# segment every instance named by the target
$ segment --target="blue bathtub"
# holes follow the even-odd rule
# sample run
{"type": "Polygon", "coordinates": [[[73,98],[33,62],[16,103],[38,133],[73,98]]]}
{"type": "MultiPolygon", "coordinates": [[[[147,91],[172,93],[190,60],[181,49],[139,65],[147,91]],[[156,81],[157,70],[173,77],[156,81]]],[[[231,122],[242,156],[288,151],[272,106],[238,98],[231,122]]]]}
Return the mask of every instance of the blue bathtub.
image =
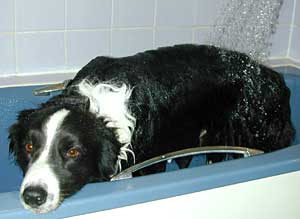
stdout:
{"type": "Polygon", "coordinates": [[[89,184],[74,196],[68,199],[56,210],[50,213],[42,215],[36,215],[23,209],[19,201],[18,192],[22,178],[22,174],[8,154],[7,128],[15,121],[17,112],[25,108],[35,107],[40,103],[45,101],[50,97],[33,96],[32,91],[36,86],[8,88],[0,88],[0,144],[1,148],[0,159],[0,218],[65,218],[69,217],[78,218],[114,218],[121,215],[126,218],[160,218],[164,217],[181,218],[221,218],[249,218],[265,218],[300,218],[300,168],[300,70],[292,67],[281,67],[276,69],[283,73],[287,84],[291,90],[292,121],[297,132],[293,146],[275,152],[237,160],[230,161],[148,176],[112,182],[89,184]]]}

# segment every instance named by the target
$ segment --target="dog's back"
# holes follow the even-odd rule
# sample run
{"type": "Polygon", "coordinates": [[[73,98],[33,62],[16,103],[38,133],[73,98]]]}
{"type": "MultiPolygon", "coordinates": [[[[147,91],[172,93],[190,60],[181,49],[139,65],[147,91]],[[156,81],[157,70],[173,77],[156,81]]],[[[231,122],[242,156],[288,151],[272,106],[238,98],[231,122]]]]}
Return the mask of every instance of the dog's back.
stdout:
{"type": "Polygon", "coordinates": [[[87,78],[94,83],[105,82],[116,84],[126,83],[133,88],[129,103],[130,110],[137,119],[137,122],[133,138],[133,145],[136,151],[140,150],[142,154],[146,149],[148,157],[188,146],[198,146],[198,137],[201,130],[206,130],[207,134],[203,137],[203,145],[238,145],[270,151],[287,146],[291,143],[294,133],[290,119],[289,90],[285,85],[283,78],[276,72],[253,61],[246,55],[210,46],[181,45],[179,46],[162,48],[123,58],[97,57],[81,70],[69,85],[70,89],[74,85],[87,78]]]}

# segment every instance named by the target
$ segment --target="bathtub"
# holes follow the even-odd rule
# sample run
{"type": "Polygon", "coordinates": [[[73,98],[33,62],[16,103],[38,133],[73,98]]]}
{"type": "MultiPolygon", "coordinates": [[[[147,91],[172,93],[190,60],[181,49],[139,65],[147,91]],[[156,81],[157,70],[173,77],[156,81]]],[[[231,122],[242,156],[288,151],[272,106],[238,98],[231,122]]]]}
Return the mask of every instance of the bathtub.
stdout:
{"type": "Polygon", "coordinates": [[[50,96],[33,96],[31,91],[39,86],[30,86],[7,88],[0,88],[0,144],[1,148],[0,159],[0,218],[82,218],[163,218],[230,218],[234,219],[247,218],[278,218],[300,219],[300,129],[300,70],[295,67],[277,67],[278,71],[283,73],[285,80],[291,91],[291,98],[292,120],[297,133],[293,146],[270,153],[241,159],[223,162],[211,165],[205,165],[191,168],[118,181],[91,184],[87,185],[79,192],[67,200],[56,210],[47,214],[37,215],[23,209],[19,200],[18,190],[22,179],[22,175],[19,169],[9,157],[8,152],[7,129],[15,120],[17,112],[22,109],[34,107],[38,104],[47,100],[50,96]]]}

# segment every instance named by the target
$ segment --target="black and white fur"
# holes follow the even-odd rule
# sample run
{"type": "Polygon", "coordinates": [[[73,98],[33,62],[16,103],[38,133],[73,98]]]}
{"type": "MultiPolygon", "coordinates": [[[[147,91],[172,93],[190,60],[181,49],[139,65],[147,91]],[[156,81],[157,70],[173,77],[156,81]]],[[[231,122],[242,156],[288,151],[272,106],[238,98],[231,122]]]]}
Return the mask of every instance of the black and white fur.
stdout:
{"type": "MultiPolygon", "coordinates": [[[[54,97],[36,109],[31,109],[20,112],[17,122],[10,128],[10,150],[23,171],[25,176],[20,191],[21,201],[26,208],[38,213],[48,212],[58,207],[65,198],[73,194],[87,183],[98,181],[109,181],[112,176],[123,169],[157,155],[185,148],[199,145],[199,133],[206,133],[201,143],[207,145],[238,145],[261,149],[268,152],[288,146],[292,142],[294,131],[290,120],[289,91],[280,75],[274,71],[251,60],[247,55],[210,46],[182,45],[154,50],[123,58],[97,57],[87,64],[68,85],[63,93],[54,97]],[[72,147],[81,153],[75,159],[65,156],[72,147]],[[24,147],[29,143],[33,145],[33,151],[29,154],[24,147]]],[[[164,166],[157,166],[141,174],[163,171],[164,166]]],[[[180,167],[188,166],[189,160],[178,160],[180,167]]]]}

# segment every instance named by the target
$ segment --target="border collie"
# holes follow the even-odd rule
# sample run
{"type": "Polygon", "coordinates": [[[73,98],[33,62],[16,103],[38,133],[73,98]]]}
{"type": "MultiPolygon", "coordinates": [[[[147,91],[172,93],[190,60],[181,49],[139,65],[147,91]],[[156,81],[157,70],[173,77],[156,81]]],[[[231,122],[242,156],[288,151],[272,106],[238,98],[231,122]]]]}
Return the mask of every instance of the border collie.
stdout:
{"type": "MultiPolygon", "coordinates": [[[[267,152],[288,146],[292,141],[294,133],[290,118],[289,91],[280,75],[274,71],[252,60],[245,54],[205,45],[179,45],[144,52],[124,58],[97,57],[82,68],[62,93],[52,98],[35,109],[30,109],[20,112],[17,122],[9,129],[10,150],[25,176],[20,189],[20,198],[24,207],[38,213],[44,213],[57,208],[64,199],[73,194],[88,183],[98,181],[109,181],[116,173],[134,164],[164,153],[199,145],[199,133],[206,133],[201,142],[205,145],[238,145],[260,149],[267,152]]],[[[187,166],[188,161],[182,159],[177,162],[182,167],[187,166]]],[[[157,166],[148,172],[164,171],[162,166],[157,166]]]]}

